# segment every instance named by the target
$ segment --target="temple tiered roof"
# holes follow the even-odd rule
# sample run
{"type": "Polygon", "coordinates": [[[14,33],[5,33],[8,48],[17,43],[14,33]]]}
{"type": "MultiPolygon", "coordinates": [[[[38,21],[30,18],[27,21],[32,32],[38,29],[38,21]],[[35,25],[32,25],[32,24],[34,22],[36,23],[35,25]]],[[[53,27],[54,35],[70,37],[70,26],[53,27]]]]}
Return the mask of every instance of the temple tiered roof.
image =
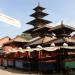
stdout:
{"type": "Polygon", "coordinates": [[[41,7],[39,3],[38,6],[32,10],[36,10],[35,11],[33,14],[29,15],[35,18],[35,19],[27,23],[28,24],[33,25],[35,27],[40,27],[45,25],[49,23],[52,23],[52,21],[50,21],[42,19],[44,17],[49,14],[43,12],[43,10],[46,8],[41,7]]]}
{"type": "Polygon", "coordinates": [[[49,36],[45,36],[43,37],[37,36],[39,37],[34,38],[29,41],[29,46],[33,46],[42,45],[46,43],[55,39],[57,38],[53,38],[49,36]]]}
{"type": "Polygon", "coordinates": [[[49,23],[51,23],[51,21],[49,21],[42,19],[35,19],[31,21],[26,24],[30,24],[37,27],[40,27],[49,23]]]}
{"type": "Polygon", "coordinates": [[[66,37],[62,37],[64,38],[57,38],[52,40],[45,43],[44,45],[51,45],[53,43],[57,46],[63,46],[64,43],[68,44],[68,46],[74,46],[75,44],[75,39],[70,38],[66,37]]]}
{"type": "Polygon", "coordinates": [[[49,15],[48,14],[43,12],[35,12],[31,15],[29,15],[36,18],[40,18],[38,17],[43,18],[45,16],[49,15]]]}
{"type": "Polygon", "coordinates": [[[38,11],[38,9],[43,10],[46,8],[40,6],[40,3],[38,3],[38,7],[37,5],[33,10],[38,11]]]}
{"type": "Polygon", "coordinates": [[[38,6],[36,8],[32,9],[36,11],[31,15],[29,15],[35,18],[35,19],[27,23],[28,24],[35,26],[33,28],[23,32],[23,33],[27,33],[31,34],[31,35],[33,38],[38,36],[39,35],[40,36],[44,34],[44,35],[47,34],[48,36],[47,32],[48,34],[48,30],[52,28],[52,27],[48,25],[47,27],[48,22],[49,23],[52,23],[52,21],[44,20],[43,17],[44,17],[49,14],[44,13],[43,10],[46,8],[41,7],[39,3],[38,6]]]}
{"type": "Polygon", "coordinates": [[[75,31],[75,28],[72,27],[64,24],[63,23],[62,21],[61,24],[57,26],[56,26],[49,30],[49,32],[55,33],[54,34],[58,37],[69,37],[72,32],[75,31]]]}

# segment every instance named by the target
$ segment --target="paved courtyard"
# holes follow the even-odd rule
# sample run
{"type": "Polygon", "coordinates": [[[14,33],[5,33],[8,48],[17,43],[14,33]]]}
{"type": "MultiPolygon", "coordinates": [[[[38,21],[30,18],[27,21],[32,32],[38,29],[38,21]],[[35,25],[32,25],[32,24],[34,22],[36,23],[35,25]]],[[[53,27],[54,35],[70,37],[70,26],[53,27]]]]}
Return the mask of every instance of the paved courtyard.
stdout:
{"type": "MultiPolygon", "coordinates": [[[[21,70],[12,69],[12,68],[4,69],[5,68],[0,66],[0,73],[1,75],[63,75],[63,74],[40,74],[40,73],[38,73],[36,74],[36,73],[26,72],[21,70]]],[[[66,75],[75,75],[75,72],[73,72],[71,71],[70,74],[66,74],[66,75]]],[[[65,74],[64,75],[65,75],[65,74]]]]}
{"type": "Polygon", "coordinates": [[[3,68],[5,67],[0,67],[0,75],[40,75],[38,74],[37,74],[33,73],[35,74],[29,73],[27,73],[23,71],[10,68],[6,69],[3,68]]]}

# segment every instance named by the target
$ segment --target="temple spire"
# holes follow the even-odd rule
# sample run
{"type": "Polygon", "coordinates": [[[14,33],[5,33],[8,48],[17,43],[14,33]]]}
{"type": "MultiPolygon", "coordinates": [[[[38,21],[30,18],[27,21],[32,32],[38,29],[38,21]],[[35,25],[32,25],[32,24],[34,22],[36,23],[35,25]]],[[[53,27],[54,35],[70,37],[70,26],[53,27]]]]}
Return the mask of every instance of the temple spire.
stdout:
{"type": "Polygon", "coordinates": [[[63,19],[61,22],[61,25],[63,25],[63,19]]]}
{"type": "Polygon", "coordinates": [[[38,2],[38,6],[40,6],[40,2],[38,2]]]}
{"type": "Polygon", "coordinates": [[[63,28],[64,26],[63,19],[62,21],[61,19],[61,24],[60,24],[63,28]]]}
{"type": "Polygon", "coordinates": [[[36,7],[32,10],[36,11],[32,14],[30,16],[34,17],[35,19],[27,23],[28,24],[30,24],[34,26],[35,27],[40,27],[45,25],[49,23],[53,23],[50,21],[42,19],[44,17],[48,15],[48,14],[43,12],[43,10],[46,8],[41,7],[39,1],[37,6],[38,7],[36,7]]]}

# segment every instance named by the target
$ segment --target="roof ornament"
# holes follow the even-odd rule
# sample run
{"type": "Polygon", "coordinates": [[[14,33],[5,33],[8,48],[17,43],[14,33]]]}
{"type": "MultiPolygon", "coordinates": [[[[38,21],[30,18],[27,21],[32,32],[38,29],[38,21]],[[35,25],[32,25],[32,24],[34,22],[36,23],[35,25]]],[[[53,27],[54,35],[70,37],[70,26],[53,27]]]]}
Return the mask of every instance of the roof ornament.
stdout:
{"type": "Polygon", "coordinates": [[[53,43],[50,44],[52,45],[50,46],[55,47],[55,44],[53,43]]]}
{"type": "Polygon", "coordinates": [[[62,27],[64,24],[62,19],[61,22],[62,27]]]}
{"type": "Polygon", "coordinates": [[[22,47],[19,47],[19,50],[22,50],[22,47]]]}
{"type": "Polygon", "coordinates": [[[40,2],[38,2],[38,6],[40,6],[40,2]]]}
{"type": "Polygon", "coordinates": [[[63,25],[63,19],[61,22],[61,25],[63,25]]]}
{"type": "Polygon", "coordinates": [[[53,36],[56,36],[55,33],[52,33],[53,36]]]}
{"type": "Polygon", "coordinates": [[[68,44],[67,43],[63,43],[63,46],[68,46],[68,44]]]}
{"type": "Polygon", "coordinates": [[[27,46],[26,49],[31,49],[30,46],[27,46]]]}
{"type": "Polygon", "coordinates": [[[37,48],[42,48],[42,46],[41,45],[37,45],[37,48]]]}

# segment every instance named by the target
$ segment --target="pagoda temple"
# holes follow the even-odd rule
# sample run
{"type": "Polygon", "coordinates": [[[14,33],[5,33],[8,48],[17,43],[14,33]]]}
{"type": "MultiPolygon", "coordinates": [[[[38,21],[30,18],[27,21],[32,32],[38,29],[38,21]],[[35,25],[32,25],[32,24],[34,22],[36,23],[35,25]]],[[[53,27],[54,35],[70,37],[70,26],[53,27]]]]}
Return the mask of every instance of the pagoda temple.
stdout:
{"type": "Polygon", "coordinates": [[[48,14],[43,12],[43,10],[46,8],[41,7],[39,3],[38,2],[38,6],[33,9],[35,12],[29,16],[36,18],[35,19],[27,23],[28,24],[33,25],[35,27],[31,29],[24,32],[25,33],[29,33],[34,37],[35,37],[42,34],[43,33],[47,33],[48,29],[50,29],[50,27],[45,25],[47,25],[48,24],[53,22],[51,21],[45,20],[42,18],[48,15],[48,14]],[[41,34],[40,32],[41,30],[41,34]]]}
{"type": "Polygon", "coordinates": [[[42,44],[47,42],[55,38],[52,37],[52,35],[48,30],[52,28],[53,27],[47,24],[49,24],[53,22],[51,21],[50,21],[42,19],[44,17],[48,15],[48,14],[43,12],[43,10],[46,8],[41,7],[39,3],[38,6],[33,9],[34,10],[36,11],[31,15],[29,15],[35,18],[35,19],[27,23],[28,24],[35,26],[33,28],[23,32],[24,33],[26,33],[31,34],[32,38],[28,44],[26,44],[26,46],[30,46],[34,47],[35,45],[35,47],[40,44],[42,45],[42,44]]]}
{"type": "MultiPolygon", "coordinates": [[[[11,47],[14,42],[16,44],[13,44],[17,47],[15,47],[15,51],[12,49],[10,50],[8,54],[6,54],[7,59],[10,60],[10,56],[12,60],[12,64],[11,66],[13,65],[13,61],[15,61],[15,67],[22,68],[22,69],[34,71],[35,70],[43,72],[51,72],[51,73],[55,71],[58,72],[63,71],[68,67],[72,69],[75,69],[75,43],[75,39],[72,39],[71,37],[71,33],[75,31],[75,28],[72,27],[64,24],[62,20],[61,23],[61,24],[54,27],[52,27],[52,26],[48,24],[53,22],[52,21],[48,21],[43,19],[43,17],[47,16],[48,14],[43,12],[43,10],[46,8],[41,7],[39,3],[37,7],[32,10],[36,11],[32,14],[30,16],[34,17],[35,19],[27,23],[28,24],[33,25],[33,28],[23,32],[23,34],[26,33],[30,34],[33,37],[29,40],[27,40],[23,38],[19,37],[16,38],[18,39],[14,39],[14,41],[10,43],[6,43],[3,47],[3,50],[6,46],[10,46],[11,43],[11,47]],[[18,63],[22,65],[20,67],[18,64],[18,63]],[[20,60],[19,62],[17,61],[20,60]],[[13,52],[13,56],[12,54],[13,52]],[[19,48],[20,47],[22,48],[19,48]],[[71,65],[72,64],[74,65],[71,65]]],[[[10,65],[9,62],[8,65],[10,65]]]]}
{"type": "MultiPolygon", "coordinates": [[[[33,17],[35,16],[35,20],[32,21],[27,24],[30,24],[34,26],[34,28],[27,31],[25,31],[31,33],[31,34],[33,37],[30,41],[27,46],[34,47],[34,48],[38,46],[38,45],[42,46],[39,48],[44,47],[49,47],[49,49],[45,50],[45,49],[39,52],[41,53],[40,57],[43,64],[42,64],[43,66],[44,62],[52,62],[54,63],[56,60],[56,70],[59,71],[64,69],[64,67],[68,67],[73,68],[73,66],[71,66],[71,63],[74,63],[74,52],[73,54],[75,47],[74,48],[75,44],[75,40],[71,38],[71,34],[74,30],[75,32],[75,29],[73,27],[63,24],[63,21],[61,21],[61,24],[54,27],[48,26],[47,27],[47,23],[51,23],[51,20],[50,22],[45,20],[44,21],[44,22],[40,19],[40,23],[38,19],[44,17],[44,16],[48,15],[46,14],[43,16],[42,11],[41,13],[42,15],[41,16],[35,15],[34,14],[36,14],[37,11],[41,11],[43,10],[46,8],[43,8],[38,5],[34,10],[36,10],[36,11],[35,13],[30,16],[34,16],[33,17]],[[38,23],[36,23],[36,20],[38,20],[38,23]],[[41,56],[42,54],[42,58],[41,56]]],[[[53,63],[47,63],[47,65],[46,64],[44,65],[48,66],[46,65],[51,66],[48,64],[52,64],[53,63]]],[[[45,67],[45,68],[49,69],[47,68],[49,67],[45,67]]],[[[41,67],[40,67],[41,69],[43,68],[41,67]]]]}

